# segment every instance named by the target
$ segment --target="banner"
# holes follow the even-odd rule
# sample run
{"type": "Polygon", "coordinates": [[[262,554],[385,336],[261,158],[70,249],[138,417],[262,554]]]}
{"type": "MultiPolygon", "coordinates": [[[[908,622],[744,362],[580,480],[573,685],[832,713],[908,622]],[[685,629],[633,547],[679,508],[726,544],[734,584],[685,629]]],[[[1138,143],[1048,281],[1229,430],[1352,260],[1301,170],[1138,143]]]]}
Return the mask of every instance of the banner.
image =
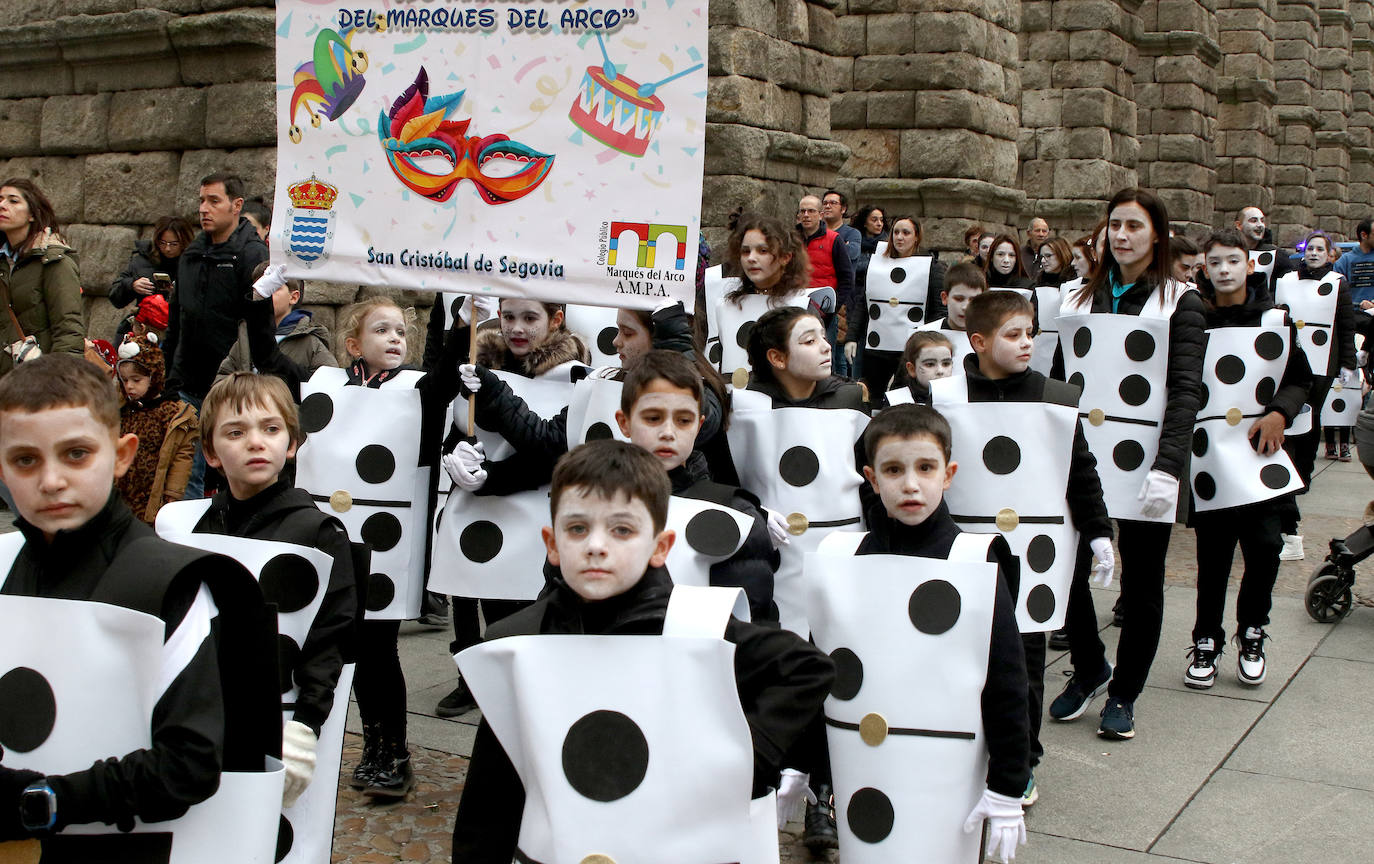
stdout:
{"type": "Polygon", "coordinates": [[[651,308],[671,297],[692,308],[704,156],[707,24],[706,0],[372,0],[346,6],[326,0],[277,0],[277,96],[278,160],[272,243],[273,257],[292,277],[433,291],[448,290],[606,306],[651,308]]]}

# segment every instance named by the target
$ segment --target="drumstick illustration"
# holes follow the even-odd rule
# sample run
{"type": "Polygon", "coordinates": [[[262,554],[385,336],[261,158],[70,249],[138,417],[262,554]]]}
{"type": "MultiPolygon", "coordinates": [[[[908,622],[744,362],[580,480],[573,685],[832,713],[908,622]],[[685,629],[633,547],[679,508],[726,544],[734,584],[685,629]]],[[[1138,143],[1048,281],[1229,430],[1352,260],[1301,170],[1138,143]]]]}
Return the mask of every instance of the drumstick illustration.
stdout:
{"type": "Polygon", "coordinates": [[[702,68],[703,64],[699,63],[694,66],[669,76],[657,82],[648,83],[640,85],[637,91],[637,95],[643,98],[647,98],[653,95],[657,87],[689,74],[702,68]]]}
{"type": "Polygon", "coordinates": [[[614,65],[610,59],[601,34],[598,30],[595,34],[603,57],[603,65],[602,70],[608,81],[614,81],[617,77],[617,72],[614,65]]]}

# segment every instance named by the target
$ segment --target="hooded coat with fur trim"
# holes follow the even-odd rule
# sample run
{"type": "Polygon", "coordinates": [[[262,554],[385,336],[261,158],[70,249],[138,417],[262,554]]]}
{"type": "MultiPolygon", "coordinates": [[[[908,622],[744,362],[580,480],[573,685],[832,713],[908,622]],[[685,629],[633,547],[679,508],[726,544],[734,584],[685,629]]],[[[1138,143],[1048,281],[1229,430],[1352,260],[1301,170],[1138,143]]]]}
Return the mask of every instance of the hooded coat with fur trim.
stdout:
{"type": "Polygon", "coordinates": [[[590,351],[578,336],[565,328],[551,331],[541,344],[533,348],[523,357],[516,357],[508,348],[499,327],[484,327],[477,330],[477,365],[493,370],[503,370],[533,378],[570,362],[591,363],[590,351]]]}
{"type": "MultiPolygon", "coordinates": [[[[0,316],[0,330],[4,332],[3,345],[9,345],[28,336],[35,337],[43,353],[67,353],[81,355],[85,351],[82,298],[76,252],[54,239],[44,248],[34,248],[19,253],[13,262],[0,256],[0,279],[7,289],[10,305],[24,333],[16,333],[9,315],[0,316]]],[[[0,376],[13,369],[13,362],[8,353],[0,351],[0,376]]]]}
{"type": "Polygon", "coordinates": [[[165,392],[165,367],[163,353],[156,343],[145,337],[135,337],[122,345],[120,367],[134,361],[149,373],[148,391],[138,400],[126,400],[121,409],[121,434],[136,434],[140,440],[138,450],[131,468],[116,483],[117,490],[138,519],[150,525],[154,524],[158,512],[165,501],[181,499],[190,476],[199,428],[196,408],[165,392]]]}

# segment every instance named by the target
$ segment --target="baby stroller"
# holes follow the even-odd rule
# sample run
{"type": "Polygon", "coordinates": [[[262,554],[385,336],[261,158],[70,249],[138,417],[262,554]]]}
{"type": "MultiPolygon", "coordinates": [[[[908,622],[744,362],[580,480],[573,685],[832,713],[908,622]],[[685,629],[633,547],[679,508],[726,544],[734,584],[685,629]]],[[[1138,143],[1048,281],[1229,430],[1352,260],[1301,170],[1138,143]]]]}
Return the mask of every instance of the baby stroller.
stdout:
{"type": "MultiPolygon", "coordinates": [[[[1305,605],[1310,616],[1317,622],[1333,623],[1348,615],[1354,606],[1353,587],[1355,579],[1354,566],[1374,554],[1374,501],[1371,501],[1364,514],[1365,524],[1347,537],[1330,539],[1330,553],[1310,577],[1305,594],[1305,605]]],[[[1359,415],[1354,431],[1355,441],[1361,464],[1374,479],[1374,411],[1364,410],[1359,415]]]]}

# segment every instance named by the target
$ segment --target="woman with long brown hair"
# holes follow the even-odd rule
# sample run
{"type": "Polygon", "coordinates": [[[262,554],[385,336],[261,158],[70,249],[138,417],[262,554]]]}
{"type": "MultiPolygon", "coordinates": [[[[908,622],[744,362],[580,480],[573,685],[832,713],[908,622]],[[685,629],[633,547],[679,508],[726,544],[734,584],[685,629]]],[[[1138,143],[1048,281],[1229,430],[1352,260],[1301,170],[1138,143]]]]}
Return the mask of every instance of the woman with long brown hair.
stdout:
{"type": "Polygon", "coordinates": [[[16,361],[37,355],[33,351],[84,354],[85,348],[80,280],[75,252],[59,240],[57,216],[50,202],[32,181],[19,177],[0,182],[0,230],[4,236],[4,245],[0,247],[0,289],[8,311],[0,320],[4,333],[0,345],[8,349],[0,353],[0,374],[8,373],[16,361]]]}
{"type": "MultiPolygon", "coordinates": [[[[137,241],[133,252],[124,270],[110,286],[108,298],[114,307],[121,308],[137,301],[141,309],[144,299],[160,293],[169,301],[175,282],[179,259],[182,252],[194,238],[194,232],[189,222],[180,216],[162,216],[156,221],[150,239],[137,241]],[[155,278],[166,275],[167,279],[155,278]]],[[[127,317],[117,328],[114,342],[117,346],[131,327],[127,317]]]]}

